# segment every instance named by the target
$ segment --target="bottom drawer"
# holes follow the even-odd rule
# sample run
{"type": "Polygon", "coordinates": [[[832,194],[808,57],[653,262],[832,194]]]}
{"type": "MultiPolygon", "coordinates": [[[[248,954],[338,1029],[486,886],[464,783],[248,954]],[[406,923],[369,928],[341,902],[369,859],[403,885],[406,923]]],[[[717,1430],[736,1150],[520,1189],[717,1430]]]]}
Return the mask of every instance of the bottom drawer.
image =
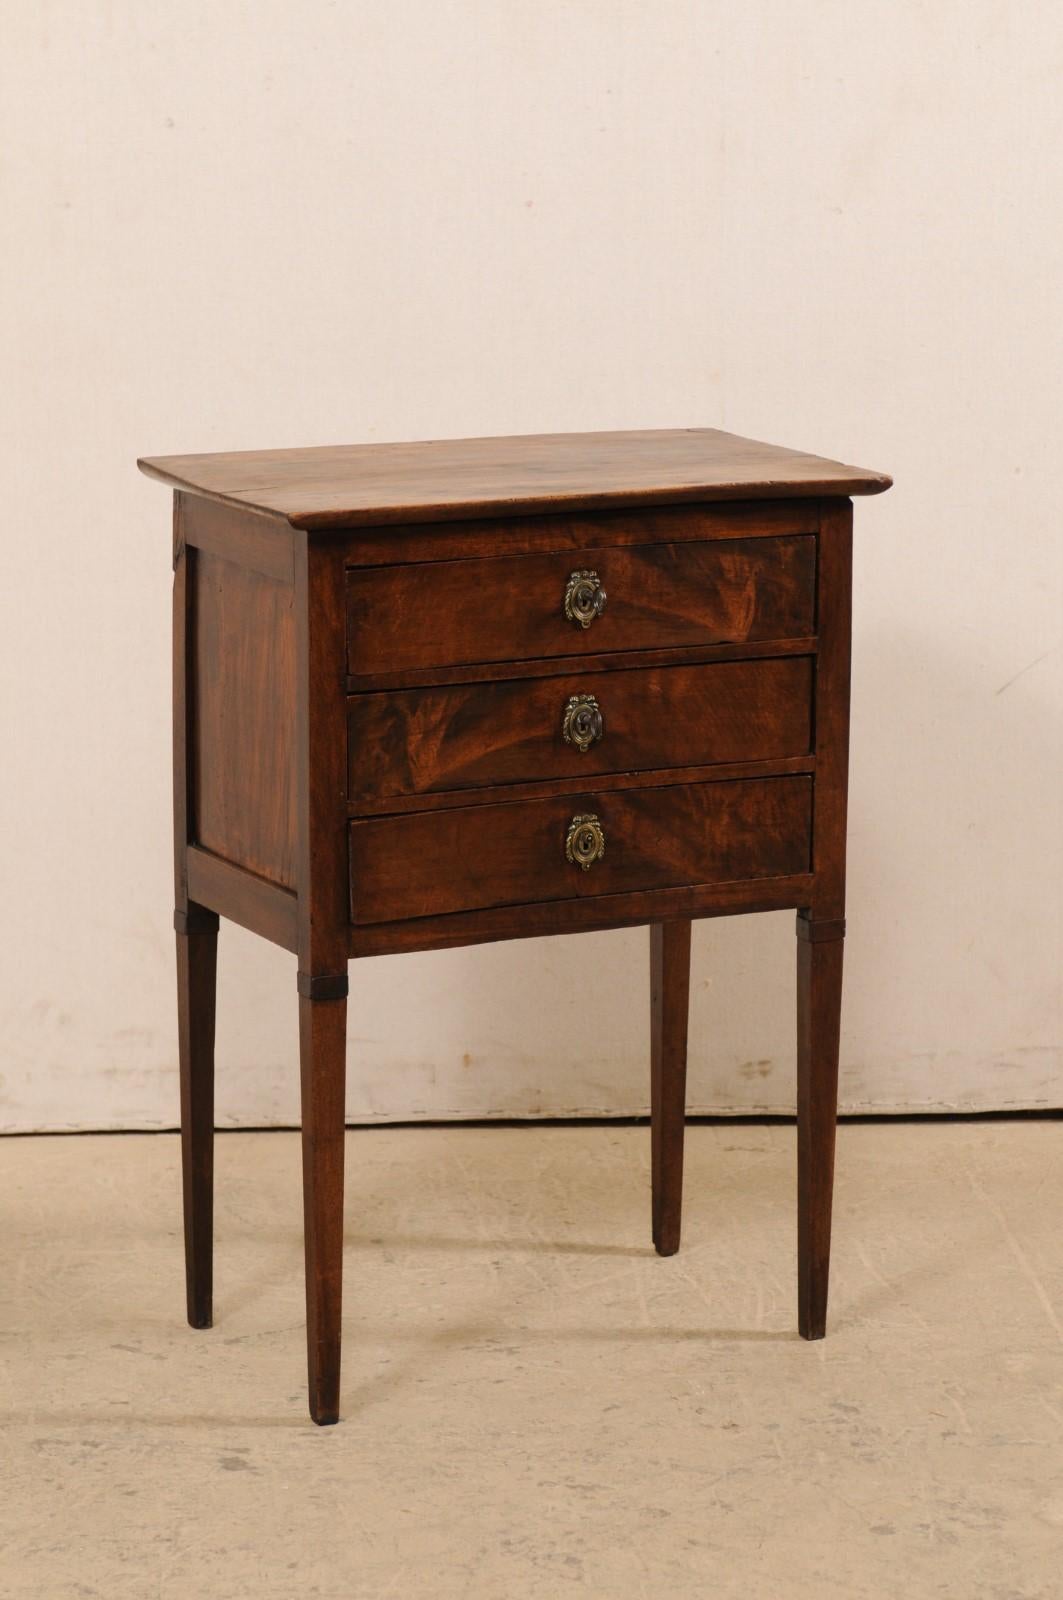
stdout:
{"type": "Polygon", "coordinates": [[[798,874],[810,870],[812,779],[806,775],[774,778],[675,785],[495,804],[353,821],[350,826],[351,917],[355,925],[402,920],[498,906],[798,874]]]}

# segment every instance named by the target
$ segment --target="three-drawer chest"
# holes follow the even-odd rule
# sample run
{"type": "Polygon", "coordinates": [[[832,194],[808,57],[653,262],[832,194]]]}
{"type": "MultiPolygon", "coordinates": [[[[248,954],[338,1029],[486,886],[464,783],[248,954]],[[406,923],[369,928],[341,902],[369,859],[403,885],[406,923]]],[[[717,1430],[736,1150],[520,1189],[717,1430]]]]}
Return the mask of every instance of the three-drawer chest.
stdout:
{"type": "Polygon", "coordinates": [[[641,924],[650,925],[652,1238],[662,1256],[679,1248],[691,919],[790,908],[797,912],[798,1322],[805,1338],[822,1337],[826,1318],[843,947],[851,592],[851,496],[887,489],[889,477],[708,429],[461,440],[148,458],[139,465],[174,491],[174,845],[187,1310],[193,1327],[211,1324],[215,982],[219,915],[235,921],[296,954],[300,1036],[309,1395],[313,1420],[333,1423],[339,1412],[347,961],[358,956],[641,924]]]}

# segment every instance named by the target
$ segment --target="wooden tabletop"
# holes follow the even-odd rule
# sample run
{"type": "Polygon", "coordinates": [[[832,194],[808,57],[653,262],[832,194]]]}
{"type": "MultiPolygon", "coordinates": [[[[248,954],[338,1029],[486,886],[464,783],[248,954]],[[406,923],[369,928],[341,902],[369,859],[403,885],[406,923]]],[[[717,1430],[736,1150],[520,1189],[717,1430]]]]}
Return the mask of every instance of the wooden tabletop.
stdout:
{"type": "Polygon", "coordinates": [[[889,488],[890,476],[711,429],[689,429],[539,435],[254,451],[143,458],[137,463],[145,473],[183,490],[283,517],[298,528],[315,529],[386,523],[444,521],[509,513],[723,500],[870,494],[889,488]]]}

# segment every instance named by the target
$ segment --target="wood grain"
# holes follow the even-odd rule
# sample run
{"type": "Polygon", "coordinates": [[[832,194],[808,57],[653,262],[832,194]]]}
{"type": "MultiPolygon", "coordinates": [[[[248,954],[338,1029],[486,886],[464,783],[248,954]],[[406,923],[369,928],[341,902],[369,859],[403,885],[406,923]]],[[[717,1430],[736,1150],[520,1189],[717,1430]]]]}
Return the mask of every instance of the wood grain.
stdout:
{"type": "Polygon", "coordinates": [[[298,953],[309,1400],[315,1422],[339,1417],[347,958],[651,923],[653,1237],[661,1254],[679,1246],[691,919],[794,907],[798,912],[798,1261],[800,1333],[820,1338],[826,1321],[844,919],[852,495],[888,488],[888,477],[710,430],[670,430],[149,458],[140,466],[174,485],[174,854],[188,1314],[198,1327],[211,1320],[212,1113],[217,912],[298,953]],[[608,590],[607,610],[584,632],[562,618],[562,596],[570,572],[592,567],[608,590]],[[568,695],[594,692],[605,716],[605,738],[584,755],[561,739],[561,714],[568,695]],[[564,858],[570,820],[590,812],[605,828],[606,854],[585,873],[564,858]]]}
{"type": "MultiPolygon", "coordinates": [[[[826,1331],[835,1155],[844,937],[818,937],[816,925],[800,915],[797,920],[798,939],[797,1012],[798,1271],[799,1333],[808,1340],[822,1338],[826,1331]]],[[[833,923],[823,929],[828,932],[844,925],[833,923]]]]}
{"type": "Polygon", "coordinates": [[[556,798],[357,821],[350,824],[351,915],[355,925],[424,917],[499,905],[563,900],[683,885],[790,875],[808,868],[811,819],[811,779],[792,776],[715,784],[696,784],[556,798]],[[590,813],[599,816],[608,841],[604,858],[585,871],[565,860],[565,837],[573,816],[590,813]]]}
{"type": "Polygon", "coordinates": [[[203,550],[196,550],[193,652],[194,740],[192,766],[192,839],[211,853],[286,888],[295,886],[295,639],[293,586],[203,550]]]}
{"type": "Polygon", "coordinates": [[[185,545],[183,528],[185,497],[176,493],[173,498],[172,533],[173,577],[171,614],[172,622],[172,816],[173,824],[174,912],[184,912],[188,905],[186,853],[191,836],[191,783],[190,760],[192,741],[191,720],[193,701],[191,631],[195,582],[192,570],[196,554],[185,545]]]}
{"type": "Polygon", "coordinates": [[[336,1422],[339,1416],[343,1247],[344,1123],[347,990],[347,871],[344,734],[345,700],[342,671],[345,623],[342,549],[312,544],[305,534],[297,539],[295,558],[297,718],[294,758],[297,810],[297,919],[308,1382],[310,1416],[319,1426],[336,1422]]]}
{"type": "Polygon", "coordinates": [[[348,950],[352,958],[452,948],[482,943],[637,926],[680,918],[698,919],[792,909],[808,903],[814,882],[809,872],[780,877],[613,894],[587,898],[494,907],[483,910],[350,928],[348,950]]]}
{"type": "Polygon", "coordinates": [[[181,502],[183,539],[188,546],[222,558],[250,571],[274,578],[289,586],[293,583],[295,533],[288,524],[274,517],[250,511],[236,505],[220,503],[187,494],[174,496],[181,502]]]}
{"type": "Polygon", "coordinates": [[[215,916],[212,929],[176,934],[183,1207],[187,1319],[194,1329],[212,1326],[213,1248],[214,1091],[214,1059],[218,930],[215,916]]]}
{"type": "Polygon", "coordinates": [[[585,779],[599,774],[765,760],[807,755],[811,747],[812,661],[809,657],[596,673],[571,673],[560,677],[355,696],[348,701],[349,796],[352,803],[557,778],[585,779]],[[561,726],[568,699],[583,693],[596,696],[604,721],[604,736],[584,752],[564,740],[561,726]]]}
{"type": "Polygon", "coordinates": [[[297,899],[295,893],[221,859],[195,846],[189,846],[186,855],[189,893],[193,900],[211,908],[226,918],[291,952],[297,949],[297,899]]]}
{"type": "Polygon", "coordinates": [[[281,515],[300,528],[322,529],[397,522],[422,522],[479,515],[516,515],[529,510],[606,508],[631,501],[647,505],[723,499],[763,499],[881,492],[892,480],[882,474],[711,429],[540,435],[149,457],[138,462],[143,471],[178,488],[281,515]]]}
{"type": "Polygon", "coordinates": [[[815,823],[813,857],[816,876],[815,921],[845,918],[845,893],[850,706],[852,554],[852,506],[847,500],[824,507],[820,534],[817,613],[821,637],[816,666],[815,703],[815,737],[817,764],[815,823]]]}
{"type": "MultiPolygon", "coordinates": [[[[581,652],[577,668],[582,672],[623,670],[635,665],[645,667],[701,664],[710,661],[745,660],[790,655],[814,655],[817,649],[815,636],[784,639],[639,650],[635,658],[630,651],[581,652]]],[[[457,665],[440,664],[426,669],[364,674],[346,674],[346,687],[350,694],[455,684],[496,682],[501,678],[509,679],[554,676],[562,671],[575,669],[577,663],[553,657],[506,662],[487,662],[457,665]]]]}
{"type": "Polygon", "coordinates": [[[786,536],[775,539],[693,542],[615,548],[593,547],[553,554],[353,570],[348,581],[348,669],[352,674],[423,669],[438,664],[575,656],[595,653],[807,636],[814,632],[815,540],[812,536],[786,536]],[[598,574],[608,596],[604,614],[585,629],[564,619],[563,600],[571,573],[590,569],[598,574]]]}
{"type": "MultiPolygon", "coordinates": [[[[376,801],[360,796],[357,803],[348,803],[351,818],[378,815],[397,815],[453,808],[457,804],[468,807],[497,804],[501,798],[510,801],[562,795],[580,797],[586,789],[586,780],[579,778],[554,778],[531,782],[391,797],[376,801]]],[[[778,757],[769,761],[721,763],[710,766],[672,768],[667,770],[626,771],[598,774],[593,782],[597,793],[661,786],[662,783],[679,784],[814,773],[814,757],[806,755],[795,757],[778,757]]]]}
{"type": "Polygon", "coordinates": [[[194,738],[190,637],[192,631],[196,552],[186,544],[187,509],[181,496],[175,495],[173,525],[173,804],[174,890],[184,1250],[187,1318],[193,1328],[210,1327],[213,1313],[214,1047],[215,1035],[218,923],[217,913],[189,892],[188,849],[191,807],[189,757],[194,738]]]}
{"type": "Polygon", "coordinates": [[[299,996],[299,1016],[305,1273],[309,1412],[314,1423],[326,1425],[338,1422],[341,1355],[344,1157],[344,1107],[347,999],[321,1001],[299,996]]]}
{"type": "Polygon", "coordinates": [[[813,847],[814,887],[809,907],[798,917],[797,1048],[799,1332],[807,1339],[823,1338],[826,1329],[835,1153],[844,939],[850,688],[852,560],[852,506],[846,499],[823,506],[819,539],[818,614],[821,637],[816,670],[816,767],[813,847]]]}
{"type": "Polygon", "coordinates": [[[821,502],[809,499],[654,506],[635,505],[616,510],[548,512],[470,520],[359,527],[344,540],[344,559],[348,566],[390,565],[429,561],[541,553],[587,547],[757,537],[817,532],[821,502]]]}
{"type": "Polygon", "coordinates": [[[296,791],[299,972],[309,978],[344,977],[347,972],[346,941],[347,906],[346,705],[342,669],[345,624],[342,550],[332,545],[315,545],[303,534],[296,549],[296,668],[297,706],[294,772],[296,791]]]}
{"type": "Polygon", "coordinates": [[[668,1256],[679,1250],[681,1227],[691,946],[691,921],[686,919],[652,924],[650,931],[651,1040],[651,1147],[652,1237],[657,1254],[668,1256]]]}

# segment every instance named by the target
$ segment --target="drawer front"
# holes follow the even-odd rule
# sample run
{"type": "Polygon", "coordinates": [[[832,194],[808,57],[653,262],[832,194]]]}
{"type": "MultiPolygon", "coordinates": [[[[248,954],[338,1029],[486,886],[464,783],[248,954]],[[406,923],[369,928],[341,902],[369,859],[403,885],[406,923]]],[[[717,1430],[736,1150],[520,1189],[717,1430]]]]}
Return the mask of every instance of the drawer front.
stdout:
{"type": "Polygon", "coordinates": [[[362,676],[488,662],[811,636],[814,630],[815,536],[801,535],[571,550],[548,554],[357,569],[348,574],[348,663],[351,674],[362,676]],[[594,614],[595,584],[606,593],[604,609],[594,614]],[[592,574],[581,594],[579,574],[592,574]],[[576,620],[565,616],[566,594],[576,620]]]}
{"type": "Polygon", "coordinates": [[[499,784],[793,757],[809,754],[811,743],[812,663],[810,656],[593,673],[356,695],[349,698],[349,794],[354,803],[499,784]]]}
{"type": "Polygon", "coordinates": [[[351,915],[355,925],[410,919],[490,907],[807,873],[810,862],[812,780],[804,775],[775,778],[670,786],[516,802],[353,821],[350,825],[351,915]],[[577,857],[595,850],[599,829],[605,852],[584,869],[577,857]]]}

